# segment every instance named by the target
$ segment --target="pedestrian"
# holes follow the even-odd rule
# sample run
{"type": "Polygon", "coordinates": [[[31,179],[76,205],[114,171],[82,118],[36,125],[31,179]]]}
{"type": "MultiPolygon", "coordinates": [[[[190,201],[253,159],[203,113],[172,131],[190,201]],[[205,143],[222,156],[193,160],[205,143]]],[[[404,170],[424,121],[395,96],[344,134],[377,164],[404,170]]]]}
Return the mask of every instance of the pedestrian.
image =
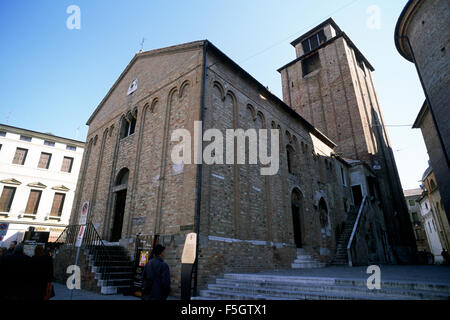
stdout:
{"type": "Polygon", "coordinates": [[[145,265],[143,273],[143,299],[148,301],[149,300],[166,300],[169,294],[170,290],[170,271],[167,263],[163,261],[165,247],[159,244],[155,246],[152,254],[153,258],[145,265]]]}
{"type": "Polygon", "coordinates": [[[8,247],[6,254],[4,255],[12,255],[14,252],[14,250],[17,244],[17,241],[12,241],[10,244],[9,249],[8,247]]]}
{"type": "Polygon", "coordinates": [[[6,300],[26,300],[30,298],[30,291],[31,269],[30,260],[31,258],[24,254],[24,248],[23,244],[17,244],[14,248],[14,252],[11,254],[7,254],[2,260],[1,276],[2,290],[1,289],[2,298],[6,300]]]}
{"type": "Polygon", "coordinates": [[[34,251],[34,255],[31,259],[31,267],[32,279],[30,285],[31,286],[30,291],[31,298],[34,300],[43,300],[47,297],[48,300],[48,293],[47,291],[52,289],[53,271],[53,259],[45,251],[44,247],[41,245],[37,245],[34,251]]]}
{"type": "Polygon", "coordinates": [[[444,260],[443,263],[445,265],[450,265],[450,256],[449,252],[445,249],[443,249],[441,253],[442,256],[444,260]]]}

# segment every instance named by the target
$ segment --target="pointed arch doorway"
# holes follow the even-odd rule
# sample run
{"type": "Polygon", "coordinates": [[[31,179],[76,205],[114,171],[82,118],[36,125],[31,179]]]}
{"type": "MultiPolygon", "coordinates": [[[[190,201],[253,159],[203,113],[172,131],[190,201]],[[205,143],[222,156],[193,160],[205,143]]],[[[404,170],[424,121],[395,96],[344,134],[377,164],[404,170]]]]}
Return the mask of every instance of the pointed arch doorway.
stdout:
{"type": "Polygon", "coordinates": [[[110,242],[116,242],[120,240],[122,236],[122,231],[126,200],[128,179],[129,175],[129,171],[126,167],[120,170],[120,171],[116,179],[115,185],[113,189],[114,196],[114,203],[113,216],[112,227],[110,235],[110,242]]]}
{"type": "Polygon", "coordinates": [[[296,188],[292,191],[291,200],[291,205],[293,224],[294,240],[297,248],[302,248],[303,246],[304,229],[303,226],[303,196],[301,192],[296,188]]]}

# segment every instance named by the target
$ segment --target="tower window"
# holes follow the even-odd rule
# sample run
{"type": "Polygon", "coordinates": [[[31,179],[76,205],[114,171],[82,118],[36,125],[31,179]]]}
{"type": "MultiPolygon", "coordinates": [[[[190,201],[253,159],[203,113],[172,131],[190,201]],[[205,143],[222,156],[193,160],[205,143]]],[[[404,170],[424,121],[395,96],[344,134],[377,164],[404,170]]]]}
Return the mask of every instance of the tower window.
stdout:
{"type": "Polygon", "coordinates": [[[320,68],[321,67],[319,55],[320,54],[316,53],[311,56],[303,60],[302,59],[302,64],[303,76],[304,76],[320,68]]]}
{"type": "Polygon", "coordinates": [[[325,36],[324,31],[323,29],[318,32],[305,40],[302,43],[304,54],[308,53],[314,50],[327,40],[325,36]]]}

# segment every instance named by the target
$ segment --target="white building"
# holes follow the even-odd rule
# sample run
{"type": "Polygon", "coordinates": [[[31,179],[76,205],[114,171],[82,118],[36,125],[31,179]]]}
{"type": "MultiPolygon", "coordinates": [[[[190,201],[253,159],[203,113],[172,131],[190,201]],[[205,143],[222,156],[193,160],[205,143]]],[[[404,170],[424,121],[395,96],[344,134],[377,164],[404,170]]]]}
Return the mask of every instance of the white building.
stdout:
{"type": "Polygon", "coordinates": [[[419,201],[421,213],[424,223],[424,227],[431,252],[434,255],[435,263],[443,263],[443,258],[441,254],[443,248],[439,236],[432,208],[431,209],[429,198],[425,192],[424,195],[420,197],[418,201],[419,201]]]}
{"type": "Polygon", "coordinates": [[[35,228],[35,231],[50,231],[49,241],[55,240],[69,223],[73,200],[84,149],[84,142],[58,137],[51,134],[47,134],[0,124],[0,223],[9,223],[6,235],[0,241],[1,246],[8,246],[11,241],[22,241],[23,236],[30,226],[35,228]]]}

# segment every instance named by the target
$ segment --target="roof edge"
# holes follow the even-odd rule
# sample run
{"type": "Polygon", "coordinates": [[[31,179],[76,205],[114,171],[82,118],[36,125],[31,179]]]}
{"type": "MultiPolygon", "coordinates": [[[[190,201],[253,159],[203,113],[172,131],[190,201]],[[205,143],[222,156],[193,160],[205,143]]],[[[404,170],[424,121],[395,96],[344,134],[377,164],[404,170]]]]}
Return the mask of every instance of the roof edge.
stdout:
{"type": "Polygon", "coordinates": [[[203,46],[207,40],[199,40],[185,43],[152,50],[136,53],[114,83],[109,90],[105,96],[98,105],[85,124],[89,126],[91,122],[96,115],[100,110],[103,105],[112,93],[118,84],[123,78],[137,60],[139,58],[146,56],[150,56],[179,50],[183,48],[190,48],[198,46],[203,46]]]}
{"type": "Polygon", "coordinates": [[[65,143],[69,143],[76,146],[84,148],[85,146],[85,142],[68,138],[63,137],[50,134],[31,130],[8,125],[4,124],[0,124],[0,129],[18,134],[27,134],[27,133],[33,136],[34,137],[46,140],[51,140],[57,142],[65,143]]]}
{"type": "Polygon", "coordinates": [[[347,35],[345,32],[341,31],[335,35],[333,38],[331,38],[317,47],[316,49],[305,54],[297,58],[286,64],[278,69],[276,70],[279,72],[284,69],[299,61],[304,59],[318,51],[320,49],[330,44],[335,41],[341,37],[344,37],[350,47],[355,51],[355,55],[359,57],[364,61],[371,72],[375,71],[375,69],[352,41],[347,35]]]}
{"type": "Polygon", "coordinates": [[[416,118],[412,127],[414,129],[420,128],[420,125],[426,112],[428,111],[428,105],[426,101],[427,100],[425,100],[416,118]]]}
{"type": "Polygon", "coordinates": [[[303,40],[307,38],[311,35],[315,33],[318,29],[320,29],[325,26],[325,25],[330,24],[336,29],[336,33],[338,33],[342,32],[342,31],[335,21],[330,17],[318,25],[314,27],[291,42],[290,44],[295,47],[295,46],[303,40]]]}
{"type": "Polygon", "coordinates": [[[288,105],[282,100],[271,92],[257,80],[224,53],[213,44],[209,41],[207,41],[208,45],[208,48],[211,48],[234,67],[244,74],[248,78],[255,83],[261,93],[265,95],[268,98],[273,100],[282,107],[286,111],[297,118],[299,120],[305,125],[307,129],[323,142],[329,146],[329,147],[334,148],[338,145],[333,142],[333,141],[304,118],[292,108],[288,105]]]}
{"type": "Polygon", "coordinates": [[[408,61],[413,62],[413,59],[410,51],[404,40],[406,30],[408,26],[410,20],[417,7],[423,3],[423,0],[409,0],[403,9],[398,19],[395,27],[394,36],[394,40],[397,51],[408,61]]]}

